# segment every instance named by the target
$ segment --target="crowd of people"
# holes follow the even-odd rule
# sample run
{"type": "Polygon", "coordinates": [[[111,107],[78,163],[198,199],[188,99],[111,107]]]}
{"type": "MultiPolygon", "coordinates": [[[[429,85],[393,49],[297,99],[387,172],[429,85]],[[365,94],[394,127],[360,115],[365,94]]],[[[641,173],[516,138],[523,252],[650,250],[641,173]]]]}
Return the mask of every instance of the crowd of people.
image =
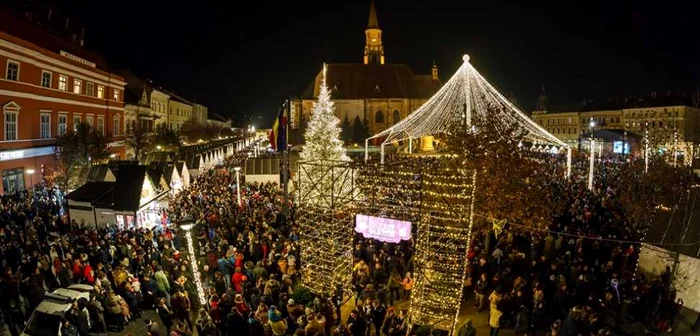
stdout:
{"type": "Polygon", "coordinates": [[[484,227],[473,235],[469,257],[471,261],[467,283],[475,296],[475,309],[488,311],[491,335],[497,335],[502,328],[514,328],[516,335],[533,335],[544,329],[551,335],[565,336],[582,335],[613,335],[621,332],[621,326],[631,321],[653,322],[653,327],[662,332],[672,332],[682,307],[682,300],[676,298],[676,290],[672,287],[670,266],[660,277],[647,278],[636,270],[640,247],[639,242],[646,228],[637,226],[625,219],[619,208],[615,207],[619,194],[614,182],[625,170],[626,161],[608,159],[597,167],[594,178],[597,183],[594,191],[588,190],[585,179],[588,167],[583,163],[574,165],[574,176],[584,177],[573,181],[562,180],[553,175],[551,181],[558,184],[565,203],[564,211],[556,216],[548,227],[537,230],[513,223],[497,235],[491,228],[484,227]]]}
{"type": "MultiPolygon", "coordinates": [[[[28,335],[60,334],[67,336],[80,336],[124,327],[141,319],[144,310],[155,309],[159,318],[146,321],[150,335],[187,336],[191,335],[232,336],[308,335],[399,336],[410,330],[406,300],[410,298],[414,284],[413,247],[409,241],[393,245],[355,235],[353,288],[337,288],[335,293],[310,293],[299,284],[301,263],[299,233],[293,196],[286,197],[276,184],[247,182],[242,177],[239,191],[234,167],[243,165],[248,154],[240,153],[197,176],[188,188],[174,196],[163,216],[171,225],[159,225],[152,229],[86,228],[67,218],[61,191],[41,185],[0,197],[0,298],[0,335],[17,335],[26,328],[28,335]],[[62,320],[59,331],[29,318],[47,293],[76,284],[92,285],[88,299],[77,299],[62,320]],[[348,292],[352,292],[354,306],[347,317],[340,313],[348,292]],[[190,260],[187,235],[192,237],[195,254],[190,260]]],[[[614,182],[623,172],[624,161],[601,165],[595,177],[599,184],[595,191],[588,190],[584,180],[566,181],[553,176],[561,172],[552,168],[552,183],[558,183],[566,205],[549,226],[534,230],[511,222],[499,233],[484,225],[471,236],[465,295],[481,313],[487,314],[492,336],[502,329],[512,327],[517,335],[534,335],[543,330],[558,336],[615,334],[630,320],[652,322],[660,331],[672,331],[682,306],[672,285],[670,268],[659,277],[647,278],[635,271],[642,228],[631,225],[614,205],[620,200],[614,182]]],[[[474,336],[475,330],[470,320],[459,329],[459,336],[474,336]]],[[[586,170],[585,164],[574,164],[574,169],[586,170]]]]}

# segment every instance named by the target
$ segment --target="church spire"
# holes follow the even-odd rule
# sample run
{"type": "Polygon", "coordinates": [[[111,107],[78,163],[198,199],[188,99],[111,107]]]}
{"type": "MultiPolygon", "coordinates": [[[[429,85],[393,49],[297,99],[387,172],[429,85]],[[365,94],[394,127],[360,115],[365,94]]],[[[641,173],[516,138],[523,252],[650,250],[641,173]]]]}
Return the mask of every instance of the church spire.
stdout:
{"type": "Polygon", "coordinates": [[[365,31],[366,43],[364,50],[364,64],[384,64],[384,53],[381,36],[382,32],[379,27],[374,0],[371,0],[368,24],[365,31]]]}
{"type": "Polygon", "coordinates": [[[543,84],[541,93],[538,98],[535,111],[547,112],[548,106],[548,99],[545,91],[545,87],[543,84]]]}
{"type": "Polygon", "coordinates": [[[370,8],[368,26],[367,24],[367,29],[379,29],[378,19],[377,17],[374,0],[371,0],[370,8]]]}

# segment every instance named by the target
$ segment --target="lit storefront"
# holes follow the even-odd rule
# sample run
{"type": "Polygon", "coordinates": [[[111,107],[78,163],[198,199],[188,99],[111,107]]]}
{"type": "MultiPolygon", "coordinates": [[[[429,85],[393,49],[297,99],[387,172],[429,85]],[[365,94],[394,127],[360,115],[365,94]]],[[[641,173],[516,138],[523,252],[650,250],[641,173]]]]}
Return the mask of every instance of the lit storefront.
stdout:
{"type": "Polygon", "coordinates": [[[126,165],[118,168],[116,182],[89,182],[67,195],[70,218],[80,225],[91,227],[107,227],[116,225],[120,229],[152,228],[165,224],[163,212],[167,207],[167,196],[170,192],[170,188],[164,188],[153,182],[146,171],[147,166],[133,165],[126,165]]]}

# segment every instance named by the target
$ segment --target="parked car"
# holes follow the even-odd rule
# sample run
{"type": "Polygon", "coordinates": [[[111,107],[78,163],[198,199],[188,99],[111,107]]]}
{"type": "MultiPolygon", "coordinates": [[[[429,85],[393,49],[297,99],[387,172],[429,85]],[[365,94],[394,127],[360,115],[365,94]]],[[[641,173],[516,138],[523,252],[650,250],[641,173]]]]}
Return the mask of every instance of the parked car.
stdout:
{"type": "Polygon", "coordinates": [[[90,291],[92,287],[87,291],[87,287],[74,287],[77,286],[87,286],[85,285],[74,285],[67,288],[61,288],[57,289],[51,293],[46,294],[43,301],[36,308],[29,319],[27,325],[22,333],[22,336],[51,336],[55,335],[60,336],[60,332],[62,325],[61,320],[71,308],[74,301],[81,298],[90,299],[90,291]]]}

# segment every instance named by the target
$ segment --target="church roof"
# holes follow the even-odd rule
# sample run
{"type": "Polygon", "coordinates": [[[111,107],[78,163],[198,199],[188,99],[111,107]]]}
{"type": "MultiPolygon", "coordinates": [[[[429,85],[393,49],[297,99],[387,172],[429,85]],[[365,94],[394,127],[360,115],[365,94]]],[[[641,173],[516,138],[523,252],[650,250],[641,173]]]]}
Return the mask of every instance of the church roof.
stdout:
{"type": "Polygon", "coordinates": [[[375,4],[374,0],[372,0],[370,6],[369,18],[368,22],[367,29],[379,29],[378,18],[376,13],[375,4]]]}
{"type": "MultiPolygon", "coordinates": [[[[332,99],[360,99],[383,98],[429,98],[441,85],[439,80],[434,81],[430,76],[414,75],[407,64],[354,64],[342,63],[338,64],[328,64],[327,71],[327,85],[332,91],[332,99]]],[[[322,79],[322,71],[319,71],[315,79],[309,86],[303,95],[304,99],[313,99],[318,96],[322,79]]]]}

